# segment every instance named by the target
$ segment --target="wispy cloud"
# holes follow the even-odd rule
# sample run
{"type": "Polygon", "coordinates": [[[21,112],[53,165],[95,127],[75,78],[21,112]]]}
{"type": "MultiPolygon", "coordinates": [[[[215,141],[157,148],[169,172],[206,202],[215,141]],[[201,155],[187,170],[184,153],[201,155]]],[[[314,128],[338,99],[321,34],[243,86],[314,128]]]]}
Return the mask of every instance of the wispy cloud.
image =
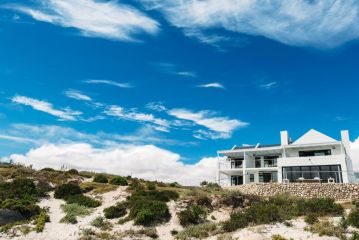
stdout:
{"type": "Polygon", "coordinates": [[[201,85],[197,85],[197,87],[204,88],[214,88],[225,89],[225,88],[221,83],[213,82],[215,83],[210,83],[201,85]]]}
{"type": "Polygon", "coordinates": [[[182,67],[177,64],[165,62],[154,62],[156,63],[151,63],[151,65],[155,66],[158,70],[165,73],[170,74],[187,77],[196,77],[197,75],[195,72],[186,70],[183,70],[182,67]]]}
{"type": "Polygon", "coordinates": [[[211,39],[209,35],[205,34],[205,30],[220,29],[236,33],[240,36],[244,34],[256,36],[261,36],[281,42],[285,44],[297,46],[307,46],[323,48],[335,47],[351,40],[358,39],[359,35],[359,5],[358,1],[351,0],[345,1],[326,0],[312,1],[302,0],[288,1],[276,0],[266,1],[256,0],[252,1],[214,0],[209,0],[205,1],[199,0],[186,1],[178,0],[142,0],[142,3],[148,8],[154,10],[156,9],[162,12],[167,20],[174,26],[184,29],[185,34],[194,36],[200,39],[204,42],[215,42],[222,39],[211,39]]]}
{"type": "Polygon", "coordinates": [[[141,33],[156,34],[159,29],[159,23],[133,7],[113,1],[79,0],[49,0],[45,1],[37,0],[37,6],[31,6],[11,4],[4,7],[10,8],[19,12],[29,15],[36,20],[53,24],[68,28],[69,27],[75,28],[79,30],[83,36],[92,37],[97,37],[125,41],[135,41],[135,35],[141,33]]]}
{"type": "Polygon", "coordinates": [[[194,112],[190,110],[181,108],[183,109],[172,109],[168,111],[168,114],[177,118],[180,119],[191,121],[200,126],[206,127],[209,130],[204,130],[196,131],[195,137],[200,138],[209,138],[214,139],[223,138],[227,138],[231,137],[233,131],[241,127],[245,127],[249,124],[236,119],[231,119],[227,117],[217,116],[217,112],[202,110],[204,111],[194,112]]]}
{"type": "Polygon", "coordinates": [[[155,129],[161,131],[165,131],[165,132],[169,131],[170,124],[167,120],[155,117],[153,114],[149,114],[140,112],[135,109],[130,109],[128,110],[120,106],[115,105],[111,105],[106,108],[104,112],[107,115],[116,117],[120,119],[135,121],[147,123],[152,124],[155,129]]]}
{"type": "Polygon", "coordinates": [[[105,80],[89,79],[91,80],[86,80],[83,82],[90,84],[103,84],[110,85],[121,88],[132,88],[135,87],[131,84],[129,83],[121,83],[110,80],[105,80]]]}
{"type": "Polygon", "coordinates": [[[150,102],[146,104],[146,107],[147,109],[155,111],[160,112],[166,111],[167,109],[164,104],[163,102],[150,102]]]}
{"type": "Polygon", "coordinates": [[[15,95],[17,96],[15,96],[11,98],[12,102],[19,104],[30,106],[34,109],[40,111],[44,112],[57,117],[61,120],[66,121],[73,121],[77,120],[77,117],[82,114],[81,112],[72,110],[70,108],[56,109],[55,109],[51,103],[45,101],[39,100],[32,98],[28,98],[30,97],[15,95]]]}
{"type": "Polygon", "coordinates": [[[91,97],[88,96],[81,92],[77,90],[74,90],[70,89],[64,92],[64,93],[67,97],[81,101],[92,101],[91,97]]]}
{"type": "Polygon", "coordinates": [[[36,141],[36,140],[28,138],[22,137],[20,137],[9,135],[0,134],[0,139],[11,141],[22,143],[35,143],[36,141]]]}
{"type": "Polygon", "coordinates": [[[273,81],[269,82],[263,83],[259,85],[259,88],[266,90],[269,90],[277,86],[277,82],[273,81]]]}

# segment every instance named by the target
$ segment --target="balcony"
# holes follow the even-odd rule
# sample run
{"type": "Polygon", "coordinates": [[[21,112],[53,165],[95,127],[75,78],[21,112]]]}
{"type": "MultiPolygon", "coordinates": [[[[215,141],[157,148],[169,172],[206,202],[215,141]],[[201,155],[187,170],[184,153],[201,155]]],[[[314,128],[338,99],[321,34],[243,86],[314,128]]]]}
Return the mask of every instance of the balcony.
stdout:
{"type": "Polygon", "coordinates": [[[316,156],[304,157],[290,157],[278,158],[278,166],[290,166],[317,165],[326,165],[345,164],[345,159],[346,159],[344,154],[339,154],[337,155],[316,156]]]}

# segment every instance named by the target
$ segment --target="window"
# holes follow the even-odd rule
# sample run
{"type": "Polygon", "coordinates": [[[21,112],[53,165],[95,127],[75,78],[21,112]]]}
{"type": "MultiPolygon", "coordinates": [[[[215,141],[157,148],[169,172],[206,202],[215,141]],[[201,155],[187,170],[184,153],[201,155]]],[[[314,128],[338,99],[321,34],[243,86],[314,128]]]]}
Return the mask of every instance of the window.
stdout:
{"type": "Polygon", "coordinates": [[[243,159],[231,159],[231,168],[242,168],[243,164],[243,159]]]}
{"type": "Polygon", "coordinates": [[[250,174],[250,181],[251,183],[254,182],[254,174],[250,174]]]}
{"type": "Polygon", "coordinates": [[[277,180],[277,172],[260,172],[259,175],[259,182],[265,182],[263,183],[270,182],[276,182],[277,180]]]}
{"type": "Polygon", "coordinates": [[[261,158],[260,157],[256,157],[255,160],[255,168],[260,168],[261,166],[261,158]]]}
{"type": "Polygon", "coordinates": [[[277,160],[278,156],[265,156],[264,159],[264,167],[273,167],[277,166],[277,160]]]}
{"type": "Polygon", "coordinates": [[[336,183],[342,183],[342,176],[341,169],[340,165],[324,165],[320,166],[309,166],[287,167],[283,167],[283,179],[287,179],[291,182],[295,182],[299,180],[302,177],[307,180],[314,180],[314,178],[318,178],[322,180],[322,182],[326,182],[330,178],[334,178],[336,183]]]}
{"type": "Polygon", "coordinates": [[[322,156],[331,155],[331,150],[329,149],[325,150],[320,150],[304,151],[299,151],[299,157],[303,157],[318,156],[322,156]]]}

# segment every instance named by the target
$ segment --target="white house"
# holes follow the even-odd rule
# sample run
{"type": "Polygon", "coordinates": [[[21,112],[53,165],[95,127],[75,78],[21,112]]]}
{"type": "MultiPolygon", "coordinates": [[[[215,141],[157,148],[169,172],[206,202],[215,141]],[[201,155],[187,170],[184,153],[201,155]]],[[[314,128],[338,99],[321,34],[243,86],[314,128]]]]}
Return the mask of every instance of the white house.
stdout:
{"type": "Polygon", "coordinates": [[[218,151],[218,156],[226,156],[218,159],[218,174],[217,179],[222,186],[228,186],[266,182],[319,182],[326,183],[330,182],[343,183],[351,183],[356,181],[353,169],[352,161],[350,155],[350,143],[348,131],[341,131],[341,140],[339,141],[312,129],[293,142],[290,139],[287,131],[280,132],[281,144],[248,146],[238,147],[236,146],[229,150],[218,151]]]}

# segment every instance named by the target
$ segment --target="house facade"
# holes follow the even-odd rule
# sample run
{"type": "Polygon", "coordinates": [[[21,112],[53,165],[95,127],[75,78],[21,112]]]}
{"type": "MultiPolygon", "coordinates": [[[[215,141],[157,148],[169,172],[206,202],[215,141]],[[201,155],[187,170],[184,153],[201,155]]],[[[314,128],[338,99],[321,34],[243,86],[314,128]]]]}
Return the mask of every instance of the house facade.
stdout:
{"type": "Polygon", "coordinates": [[[296,182],[347,183],[352,183],[356,181],[354,173],[350,150],[349,131],[341,131],[341,140],[336,140],[324,134],[312,129],[293,142],[290,139],[287,131],[280,132],[280,144],[248,146],[239,147],[235,146],[229,150],[218,151],[218,182],[223,186],[230,186],[257,183],[275,182],[284,183],[296,182]]]}

